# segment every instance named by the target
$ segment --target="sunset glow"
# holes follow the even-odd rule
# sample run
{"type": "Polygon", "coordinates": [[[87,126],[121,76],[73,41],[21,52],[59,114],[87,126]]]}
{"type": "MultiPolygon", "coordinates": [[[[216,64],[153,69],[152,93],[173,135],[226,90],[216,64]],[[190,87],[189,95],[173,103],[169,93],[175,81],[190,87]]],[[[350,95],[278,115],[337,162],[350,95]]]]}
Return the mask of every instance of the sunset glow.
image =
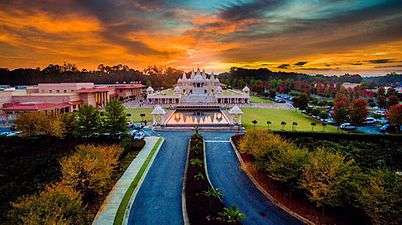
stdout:
{"type": "Polygon", "coordinates": [[[222,72],[233,66],[239,66],[252,68],[265,67],[275,71],[290,71],[327,74],[361,73],[363,75],[380,75],[391,72],[402,72],[402,0],[352,0],[348,1],[318,0],[251,0],[235,1],[229,0],[215,1],[188,1],[176,0],[172,1],[154,0],[121,1],[103,0],[84,1],[68,0],[48,0],[38,1],[16,0],[14,1],[0,1],[0,67],[14,68],[25,67],[44,67],[51,63],[56,64],[67,62],[76,64],[79,68],[96,69],[98,64],[124,64],[140,69],[150,65],[170,66],[186,70],[196,67],[201,67],[213,72],[222,72]]]}

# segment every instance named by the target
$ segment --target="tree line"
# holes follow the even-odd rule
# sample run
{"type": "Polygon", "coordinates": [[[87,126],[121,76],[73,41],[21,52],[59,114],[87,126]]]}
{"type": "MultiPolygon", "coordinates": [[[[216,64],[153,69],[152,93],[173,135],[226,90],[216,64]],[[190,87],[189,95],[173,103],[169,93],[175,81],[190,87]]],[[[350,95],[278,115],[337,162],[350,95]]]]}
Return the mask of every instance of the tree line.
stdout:
{"type": "Polygon", "coordinates": [[[171,87],[176,83],[178,78],[182,75],[183,71],[170,67],[166,67],[150,66],[142,71],[120,64],[113,66],[109,66],[101,64],[98,66],[96,70],[91,71],[84,69],[80,70],[73,64],[66,63],[63,65],[51,64],[44,68],[20,68],[12,70],[5,68],[0,68],[0,84],[16,86],[21,85],[34,85],[40,83],[80,82],[92,82],[98,84],[129,83],[135,81],[139,81],[146,85],[151,85],[156,88],[165,87],[171,87]]]}

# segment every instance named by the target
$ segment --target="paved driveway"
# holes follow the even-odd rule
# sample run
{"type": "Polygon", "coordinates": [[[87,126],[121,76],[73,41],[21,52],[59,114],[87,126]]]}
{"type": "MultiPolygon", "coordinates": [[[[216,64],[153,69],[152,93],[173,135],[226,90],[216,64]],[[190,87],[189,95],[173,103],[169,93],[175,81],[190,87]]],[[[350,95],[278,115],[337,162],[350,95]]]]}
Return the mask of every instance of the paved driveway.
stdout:
{"type": "Polygon", "coordinates": [[[149,225],[183,225],[181,201],[181,195],[186,156],[186,152],[188,142],[191,132],[171,132],[160,132],[160,135],[164,137],[165,141],[147,175],[135,199],[129,215],[128,224],[149,225]]]}
{"type": "Polygon", "coordinates": [[[237,158],[229,141],[229,137],[228,133],[205,133],[204,135],[206,142],[206,153],[209,176],[214,187],[219,189],[222,191],[225,205],[238,207],[240,210],[246,214],[246,218],[242,223],[246,225],[285,225],[302,224],[302,223],[275,206],[263,196],[244,173],[240,170],[237,158]]]}

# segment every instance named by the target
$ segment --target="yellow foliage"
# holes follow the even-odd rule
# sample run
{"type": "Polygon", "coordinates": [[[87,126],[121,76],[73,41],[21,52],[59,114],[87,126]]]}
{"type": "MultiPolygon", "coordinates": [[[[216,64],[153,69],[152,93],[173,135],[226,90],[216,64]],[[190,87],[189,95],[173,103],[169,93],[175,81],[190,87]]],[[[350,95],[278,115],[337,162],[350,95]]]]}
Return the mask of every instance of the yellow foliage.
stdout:
{"type": "Polygon", "coordinates": [[[12,204],[13,208],[10,214],[14,224],[34,225],[72,225],[87,224],[88,222],[85,210],[81,200],[80,194],[71,188],[59,183],[57,184],[47,186],[44,191],[36,195],[25,197],[12,204]]]}
{"type": "Polygon", "coordinates": [[[310,200],[314,202],[319,206],[325,204],[333,206],[340,205],[343,200],[341,197],[343,194],[347,195],[347,193],[341,193],[346,190],[340,190],[343,188],[350,188],[353,186],[346,183],[354,182],[353,181],[352,177],[358,174],[359,170],[357,166],[353,160],[347,160],[342,154],[330,152],[329,150],[320,148],[315,151],[310,153],[308,164],[304,167],[302,180],[301,181],[301,186],[307,191],[310,200]]]}
{"type": "Polygon", "coordinates": [[[85,199],[91,198],[105,194],[112,181],[112,174],[118,163],[119,157],[122,151],[120,146],[116,145],[103,146],[85,145],[79,145],[76,152],[72,155],[63,159],[61,163],[63,178],[63,182],[67,185],[82,193],[85,199]]]}
{"type": "Polygon", "coordinates": [[[65,132],[64,124],[61,117],[58,115],[47,115],[43,112],[29,112],[27,113],[22,113],[18,115],[15,123],[17,130],[21,131],[23,136],[47,135],[52,136],[59,137],[63,137],[65,132]]]}
{"type": "Polygon", "coordinates": [[[279,151],[294,148],[293,144],[284,139],[279,136],[265,130],[261,129],[252,129],[247,131],[247,132],[240,142],[240,152],[250,154],[257,158],[263,157],[267,154],[274,151],[279,151]]]}

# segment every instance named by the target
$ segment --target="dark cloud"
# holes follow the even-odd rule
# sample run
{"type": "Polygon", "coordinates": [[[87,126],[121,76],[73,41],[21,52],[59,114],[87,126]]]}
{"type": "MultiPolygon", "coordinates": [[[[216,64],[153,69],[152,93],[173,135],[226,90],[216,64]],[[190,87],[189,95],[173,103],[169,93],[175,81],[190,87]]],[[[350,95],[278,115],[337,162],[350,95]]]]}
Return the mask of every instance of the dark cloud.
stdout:
{"type": "Polygon", "coordinates": [[[278,6],[280,1],[274,0],[253,0],[255,1],[247,2],[238,2],[226,5],[221,8],[220,15],[223,19],[231,20],[234,21],[248,19],[255,19],[263,17],[264,12],[267,10],[271,10],[278,6]]]}
{"type": "Polygon", "coordinates": [[[301,61],[294,64],[296,66],[303,66],[309,62],[306,61],[301,61]]]}
{"type": "Polygon", "coordinates": [[[291,64],[282,64],[280,65],[276,68],[283,69],[288,69],[290,65],[291,64]]]}
{"type": "Polygon", "coordinates": [[[373,64],[384,64],[393,62],[393,59],[377,59],[373,60],[369,60],[367,61],[373,64]]]}

